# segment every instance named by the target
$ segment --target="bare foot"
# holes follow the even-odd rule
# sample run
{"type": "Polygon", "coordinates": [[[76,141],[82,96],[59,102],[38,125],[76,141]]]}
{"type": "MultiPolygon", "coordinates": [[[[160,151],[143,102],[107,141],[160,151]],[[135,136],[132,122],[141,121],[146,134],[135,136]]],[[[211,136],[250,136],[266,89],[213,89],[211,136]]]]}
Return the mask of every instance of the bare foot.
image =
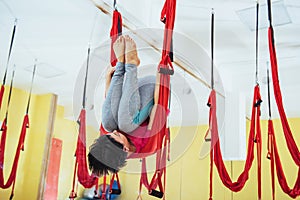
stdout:
{"type": "Polygon", "coordinates": [[[132,38],[130,38],[127,34],[125,37],[124,35],[125,43],[126,43],[125,46],[125,60],[126,64],[133,64],[137,66],[140,64],[140,60],[139,60],[136,48],[136,44],[132,38]]]}
{"type": "Polygon", "coordinates": [[[125,40],[123,36],[119,36],[117,40],[114,42],[113,47],[116,57],[118,61],[119,62],[123,62],[124,64],[125,60],[125,40]]]}

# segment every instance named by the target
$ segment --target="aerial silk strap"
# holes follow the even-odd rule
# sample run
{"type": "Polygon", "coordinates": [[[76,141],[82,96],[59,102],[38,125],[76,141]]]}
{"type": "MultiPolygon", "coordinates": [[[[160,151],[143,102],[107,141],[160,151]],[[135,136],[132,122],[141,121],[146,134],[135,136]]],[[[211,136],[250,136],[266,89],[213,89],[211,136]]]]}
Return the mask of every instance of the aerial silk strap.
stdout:
{"type": "Polygon", "coordinates": [[[109,192],[111,196],[111,194],[115,194],[117,195],[121,194],[121,187],[119,179],[118,173],[114,173],[111,178],[110,183],[109,192]],[[117,188],[113,188],[113,185],[116,178],[117,184],[117,188]]]}
{"type": "Polygon", "coordinates": [[[13,29],[11,38],[9,51],[6,65],[5,73],[3,79],[2,85],[0,91],[0,110],[1,108],[2,102],[5,89],[6,78],[7,76],[8,68],[11,55],[14,41],[16,29],[17,23],[17,19],[15,19],[15,21],[13,29]]]}
{"type": "Polygon", "coordinates": [[[275,172],[274,155],[274,147],[273,149],[274,143],[274,131],[272,119],[271,121],[269,118],[268,123],[268,153],[267,158],[270,159],[271,165],[271,176],[272,194],[272,200],[275,200],[275,172]]]}
{"type": "MultiPolygon", "coordinates": [[[[31,96],[32,92],[33,83],[35,75],[36,67],[36,63],[34,66],[29,96],[25,116],[24,116],[18,143],[14,159],[12,168],[8,179],[6,183],[5,184],[3,171],[4,169],[4,156],[6,143],[7,129],[7,115],[6,113],[6,117],[3,122],[1,129],[2,133],[0,147],[0,167],[1,165],[0,172],[0,187],[4,189],[6,189],[13,185],[10,197],[10,199],[13,199],[15,186],[17,171],[18,164],[21,150],[22,151],[24,151],[24,146],[27,129],[28,127],[29,129],[29,118],[28,114],[30,103],[31,96]]],[[[14,75],[15,70],[14,72],[13,70],[13,74],[10,87],[9,100],[10,102],[10,98],[12,90],[14,75]]],[[[9,107],[9,102],[8,105],[9,107]]]]}
{"type": "MultiPolygon", "coordinates": [[[[208,101],[208,105],[210,105],[210,111],[209,122],[211,133],[211,143],[215,145],[211,147],[213,152],[212,156],[220,177],[223,184],[232,191],[237,192],[241,190],[244,186],[249,177],[249,171],[252,165],[254,158],[254,146],[255,132],[260,132],[260,122],[259,124],[260,116],[260,107],[261,99],[259,87],[257,84],[254,89],[254,94],[252,106],[252,113],[251,118],[250,131],[248,139],[248,146],[246,160],[243,171],[239,176],[236,182],[232,181],[226,169],[222,156],[220,144],[219,140],[218,131],[216,111],[216,94],[215,90],[212,90],[208,101]]],[[[210,187],[210,195],[209,199],[212,200],[212,187],[210,187]]],[[[260,144],[261,140],[258,140],[256,142],[260,144]]],[[[212,182],[212,176],[210,176],[210,182],[212,182]]]]}
{"type": "Polygon", "coordinates": [[[269,44],[269,48],[271,65],[271,69],[273,82],[273,86],[274,94],[280,116],[282,126],[285,138],[286,138],[286,143],[290,153],[296,165],[300,167],[300,153],[296,143],[294,139],[287,119],[285,111],[283,106],[282,97],[279,81],[277,60],[275,47],[274,36],[274,31],[272,26],[271,11],[271,4],[270,0],[268,0],[268,11],[269,23],[270,23],[268,32],[269,44]]]}
{"type": "Polygon", "coordinates": [[[164,42],[163,47],[162,58],[167,55],[170,57],[170,60],[172,60],[169,53],[173,51],[172,50],[173,45],[172,44],[173,32],[175,20],[176,4],[176,0],[166,0],[163,8],[161,14],[161,21],[165,24],[164,37],[164,42]]]}
{"type": "Polygon", "coordinates": [[[78,163],[75,161],[74,171],[73,174],[72,189],[70,194],[69,197],[70,200],[74,200],[77,196],[77,192],[75,188],[76,182],[76,175],[78,163]]]}
{"type": "Polygon", "coordinates": [[[271,176],[272,194],[272,200],[275,200],[275,178],[274,171],[275,169],[274,160],[273,141],[274,139],[273,134],[274,136],[274,131],[272,131],[273,127],[273,123],[271,119],[271,107],[270,88],[270,81],[269,74],[269,70],[267,67],[267,82],[268,100],[268,110],[269,114],[268,127],[268,133],[267,150],[268,150],[267,157],[271,162],[271,176]]]}
{"type": "Polygon", "coordinates": [[[167,149],[165,148],[167,145],[167,140],[165,140],[164,145],[163,149],[159,149],[158,151],[162,151],[161,156],[162,157],[157,156],[156,159],[156,164],[157,164],[155,173],[152,177],[151,182],[149,183],[147,174],[146,161],[146,157],[142,158],[142,169],[140,181],[139,196],[141,196],[141,192],[143,184],[146,188],[147,188],[150,195],[160,198],[164,197],[165,190],[166,186],[166,169],[167,149]],[[159,190],[156,190],[157,186],[159,190]],[[164,179],[163,181],[161,180],[164,179]]]}
{"type": "Polygon", "coordinates": [[[140,197],[142,185],[144,185],[148,190],[149,194],[159,198],[165,198],[165,184],[166,170],[167,148],[169,145],[168,140],[169,136],[169,130],[166,125],[169,102],[170,92],[170,77],[174,72],[174,70],[170,56],[170,54],[172,47],[172,41],[174,24],[175,20],[176,0],[166,0],[163,8],[161,14],[161,21],[165,24],[163,45],[162,56],[161,60],[158,66],[159,77],[160,81],[160,85],[158,89],[158,102],[151,131],[151,135],[157,134],[156,150],[156,169],[149,185],[146,166],[146,159],[142,157],[142,171],[140,181],[140,190],[139,197],[140,197]],[[162,183],[162,178],[165,180],[162,183]],[[157,186],[159,190],[156,190],[157,186]]]}
{"type": "Polygon", "coordinates": [[[111,43],[111,56],[110,58],[111,66],[115,66],[117,62],[117,59],[113,49],[113,45],[116,40],[118,37],[118,36],[122,34],[122,17],[119,11],[115,9],[113,13],[112,27],[110,31],[111,43]]]}

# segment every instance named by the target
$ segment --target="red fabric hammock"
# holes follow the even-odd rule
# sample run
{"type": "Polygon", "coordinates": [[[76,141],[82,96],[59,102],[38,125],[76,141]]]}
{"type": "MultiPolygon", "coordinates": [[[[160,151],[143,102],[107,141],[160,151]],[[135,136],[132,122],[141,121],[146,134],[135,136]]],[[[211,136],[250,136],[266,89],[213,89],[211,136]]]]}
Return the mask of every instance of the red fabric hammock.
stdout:
{"type": "Polygon", "coordinates": [[[86,188],[90,188],[98,183],[98,178],[92,174],[90,175],[87,167],[86,154],[86,110],[82,109],[80,113],[78,121],[79,125],[79,132],[77,142],[77,146],[75,154],[76,158],[75,163],[74,173],[72,189],[69,199],[73,199],[77,197],[77,192],[76,194],[75,188],[76,170],[79,183],[86,188]]]}
{"type": "Polygon", "coordinates": [[[21,150],[23,151],[24,149],[24,145],[26,133],[27,128],[29,128],[29,120],[28,115],[27,113],[24,117],[20,135],[13,163],[11,171],[8,179],[5,183],[4,178],[4,158],[6,142],[7,130],[7,118],[5,118],[2,124],[1,131],[2,131],[0,147],[0,187],[4,189],[5,189],[9,188],[13,183],[13,186],[10,199],[12,199],[14,192],[15,180],[16,182],[17,168],[21,150]]]}
{"type": "Polygon", "coordinates": [[[282,126],[287,146],[292,157],[294,161],[298,167],[298,175],[294,187],[290,188],[287,183],[286,178],[284,174],[277,148],[274,129],[272,120],[269,120],[268,125],[268,158],[270,158],[271,162],[272,189],[272,196],[275,200],[275,165],[276,167],[276,171],[278,180],[281,187],[283,191],[291,197],[295,198],[300,195],[300,153],[296,143],[294,139],[287,119],[283,105],[282,98],[281,90],[279,82],[278,71],[277,59],[274,38],[274,31],[272,26],[271,9],[271,2],[272,1],[268,0],[268,16],[270,24],[268,31],[269,50],[270,56],[273,87],[275,99],[280,116],[282,126]]]}
{"type": "MultiPolygon", "coordinates": [[[[144,147],[139,154],[130,157],[133,158],[142,158],[142,169],[140,181],[140,191],[143,185],[147,188],[150,194],[160,198],[163,196],[165,189],[166,163],[167,155],[167,147],[169,147],[169,130],[166,126],[166,120],[168,111],[170,88],[170,74],[167,73],[173,73],[173,68],[170,57],[169,58],[170,53],[175,16],[176,0],[167,0],[164,5],[161,15],[161,20],[165,23],[164,40],[162,55],[162,59],[157,69],[161,72],[160,79],[159,96],[157,109],[155,113],[153,125],[151,131],[151,136],[148,143],[144,147]],[[156,153],[156,170],[152,178],[150,184],[147,176],[146,162],[146,158],[144,157],[156,153]],[[162,183],[162,179],[164,176],[164,183],[162,183]],[[155,190],[159,186],[159,191],[155,190]]],[[[122,22],[120,13],[115,10],[113,17],[113,25],[111,32],[112,44],[116,39],[121,30],[119,27],[122,22]]],[[[101,125],[100,129],[102,134],[108,133],[106,132],[101,125]]],[[[114,54],[112,49],[111,60],[112,61],[115,59],[114,54]]],[[[105,185],[106,176],[104,176],[103,184],[105,185]]],[[[103,194],[101,198],[105,198],[105,194],[103,194]]],[[[110,63],[114,66],[115,62],[110,63]]]]}
{"type": "Polygon", "coordinates": [[[156,135],[157,139],[156,148],[156,169],[150,184],[147,177],[146,164],[146,160],[144,157],[142,160],[142,172],[140,182],[140,194],[142,185],[143,185],[148,189],[149,193],[157,197],[164,197],[165,190],[166,174],[166,169],[167,149],[169,142],[169,130],[166,125],[169,102],[170,92],[170,74],[169,72],[173,73],[173,68],[170,57],[170,53],[172,44],[172,38],[175,19],[176,4],[176,0],[166,0],[163,8],[161,14],[161,19],[165,24],[164,39],[162,55],[162,59],[158,67],[160,74],[160,79],[159,96],[157,110],[156,109],[153,125],[151,131],[151,135],[156,135]],[[164,177],[164,183],[162,183],[162,177],[164,177]],[[159,186],[159,192],[155,190],[159,186]]]}
{"type": "Polygon", "coordinates": [[[76,156],[76,160],[78,164],[78,169],[77,174],[78,180],[85,188],[89,188],[96,184],[97,184],[98,178],[93,175],[89,175],[86,158],[86,113],[85,109],[82,109],[79,118],[78,122],[79,124],[79,133],[77,143],[76,156]]]}
{"type": "MultiPolygon", "coordinates": [[[[78,136],[76,154],[75,152],[76,157],[73,180],[72,189],[70,196],[70,199],[77,197],[77,193],[75,190],[76,174],[76,170],[79,183],[86,188],[90,188],[95,185],[98,189],[98,178],[93,175],[90,175],[87,167],[86,154],[86,113],[85,109],[82,109],[78,120],[79,124],[79,132],[78,136]]],[[[113,18],[112,27],[110,32],[111,40],[111,65],[115,67],[117,60],[115,54],[113,50],[113,44],[117,38],[120,33],[121,35],[122,29],[122,17],[120,13],[115,9],[113,13],[113,18]]],[[[103,192],[101,199],[106,199],[105,193],[103,192]]],[[[105,131],[101,125],[100,131],[105,131]]],[[[103,189],[105,191],[106,181],[105,179],[105,183],[103,189]]],[[[119,185],[118,177],[117,180],[119,185]]],[[[106,179],[106,176],[103,177],[106,179]]]]}
{"type": "Polygon", "coordinates": [[[287,194],[292,198],[297,198],[300,194],[300,166],[298,169],[298,175],[293,188],[291,188],[288,186],[286,178],[284,173],[279,155],[275,137],[275,134],[272,120],[268,120],[268,134],[269,138],[268,143],[268,157],[270,158],[271,162],[271,166],[272,186],[272,196],[274,200],[275,198],[275,174],[274,176],[275,167],[276,165],[276,169],[278,180],[278,181],[283,191],[287,194]]]}
{"type": "Polygon", "coordinates": [[[271,65],[271,69],[273,81],[273,86],[274,94],[277,105],[281,120],[283,130],[286,140],[287,145],[290,152],[295,163],[300,167],[300,153],[295,141],[294,140],[290,127],[287,119],[283,105],[281,91],[279,83],[278,72],[277,58],[276,53],[274,37],[274,31],[272,25],[271,1],[269,0],[267,1],[268,11],[268,17],[270,25],[269,26],[268,33],[269,49],[271,65]]]}
{"type": "MultiPolygon", "coordinates": [[[[142,166],[141,182],[140,187],[144,184],[151,194],[158,197],[163,194],[164,190],[162,183],[162,175],[165,179],[166,153],[166,148],[161,148],[167,146],[169,139],[169,130],[166,126],[166,119],[167,115],[170,90],[169,88],[170,84],[170,74],[166,73],[173,73],[173,67],[169,56],[172,39],[172,32],[174,25],[176,0],[167,0],[162,11],[162,16],[165,22],[164,45],[164,49],[162,55],[162,59],[158,67],[160,72],[166,72],[160,75],[160,82],[158,106],[152,128],[150,142],[142,149],[143,155],[147,155],[155,153],[157,159],[156,170],[150,183],[148,183],[146,171],[146,167],[142,166]],[[154,189],[159,185],[160,193],[154,189]]],[[[81,112],[79,119],[80,123],[76,154],[76,158],[75,171],[78,166],[78,172],[77,174],[79,182],[85,187],[91,187],[95,184],[97,184],[97,179],[88,173],[86,162],[85,131],[85,112],[84,108],[81,112]]],[[[120,13],[116,9],[113,14],[113,21],[112,28],[110,33],[111,37],[111,66],[116,66],[116,58],[112,46],[115,41],[122,30],[122,18],[120,13]]],[[[105,193],[106,183],[106,177],[104,174],[103,191],[101,198],[106,199],[105,193]]],[[[73,182],[73,187],[70,198],[76,198],[75,185],[75,176],[73,182]]],[[[100,130],[102,134],[106,134],[106,132],[101,125],[100,130]]],[[[143,166],[146,164],[145,158],[143,158],[143,166]]],[[[119,186],[118,176],[116,173],[117,180],[119,186]]]]}
{"type": "MultiPolygon", "coordinates": [[[[211,148],[210,157],[211,161],[210,166],[210,195],[209,199],[212,200],[212,186],[213,164],[213,160],[215,164],[222,182],[226,187],[235,192],[240,191],[244,186],[249,177],[249,171],[252,165],[254,158],[254,142],[258,143],[257,144],[257,153],[260,158],[261,150],[261,140],[260,117],[260,107],[261,99],[259,87],[257,84],[254,89],[254,95],[252,107],[252,113],[251,118],[250,131],[248,141],[248,147],[246,160],[243,172],[241,173],[236,182],[232,181],[227,171],[223,160],[219,141],[217,120],[216,111],[216,94],[215,90],[212,90],[208,101],[208,105],[210,106],[209,127],[211,134],[211,148]]],[[[261,179],[260,175],[261,170],[260,159],[258,160],[258,198],[261,199],[261,179]]]]}
{"type": "Polygon", "coordinates": [[[279,83],[278,72],[277,60],[275,47],[274,44],[274,35],[272,26],[270,26],[269,29],[268,33],[269,41],[269,47],[271,64],[271,68],[272,74],[274,94],[278,109],[280,116],[282,126],[284,134],[286,139],[286,143],[290,152],[291,155],[295,163],[300,167],[300,153],[296,143],[294,139],[287,119],[283,105],[281,91],[279,83]]]}
{"type": "Polygon", "coordinates": [[[117,62],[117,59],[114,52],[113,47],[114,42],[115,42],[119,35],[120,34],[122,33],[122,17],[120,13],[116,10],[114,10],[113,15],[112,27],[110,32],[111,42],[111,66],[115,66],[117,62]]]}

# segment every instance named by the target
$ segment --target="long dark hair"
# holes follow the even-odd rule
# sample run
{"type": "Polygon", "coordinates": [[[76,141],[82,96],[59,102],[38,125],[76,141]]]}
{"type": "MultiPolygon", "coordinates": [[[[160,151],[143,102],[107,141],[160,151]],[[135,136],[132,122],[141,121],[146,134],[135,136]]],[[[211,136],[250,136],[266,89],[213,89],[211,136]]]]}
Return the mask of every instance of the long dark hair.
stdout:
{"type": "Polygon", "coordinates": [[[100,177],[101,176],[105,174],[108,174],[109,172],[114,173],[118,172],[120,169],[126,165],[127,152],[123,151],[123,145],[116,141],[109,135],[103,135],[98,138],[90,148],[89,154],[88,155],[89,169],[96,175],[100,177]]]}

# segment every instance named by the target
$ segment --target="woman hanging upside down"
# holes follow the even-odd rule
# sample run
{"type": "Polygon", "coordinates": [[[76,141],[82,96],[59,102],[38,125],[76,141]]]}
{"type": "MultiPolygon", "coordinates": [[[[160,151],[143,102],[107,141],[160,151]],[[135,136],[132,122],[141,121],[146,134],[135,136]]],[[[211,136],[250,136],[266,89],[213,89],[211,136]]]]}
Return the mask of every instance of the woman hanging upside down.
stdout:
{"type": "Polygon", "coordinates": [[[155,76],[148,76],[138,79],[137,76],[137,68],[140,63],[137,52],[135,42],[128,36],[120,36],[116,41],[113,46],[118,62],[115,68],[111,67],[108,71],[106,79],[106,87],[107,91],[105,100],[102,109],[102,126],[110,133],[99,137],[90,148],[88,156],[89,167],[96,176],[101,176],[109,172],[114,173],[118,172],[126,163],[127,157],[134,153],[138,153],[147,142],[150,135],[150,129],[152,122],[151,112],[154,105],[154,101],[157,102],[157,98],[154,99],[155,83],[155,76]]]}

